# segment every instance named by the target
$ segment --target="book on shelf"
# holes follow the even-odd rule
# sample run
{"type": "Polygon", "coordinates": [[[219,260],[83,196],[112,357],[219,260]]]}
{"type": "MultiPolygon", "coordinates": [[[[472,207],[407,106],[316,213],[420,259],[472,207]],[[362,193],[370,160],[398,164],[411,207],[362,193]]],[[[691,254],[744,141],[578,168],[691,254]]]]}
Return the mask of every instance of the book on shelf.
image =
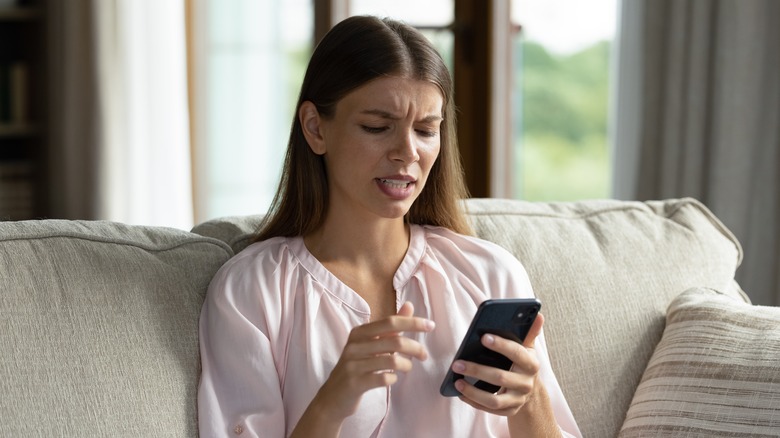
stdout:
{"type": "Polygon", "coordinates": [[[11,123],[15,125],[26,125],[29,121],[29,70],[27,64],[23,62],[14,62],[9,69],[10,95],[10,115],[11,123]]]}
{"type": "Polygon", "coordinates": [[[14,162],[0,162],[0,220],[13,220],[28,219],[33,216],[34,206],[34,195],[33,169],[30,163],[25,161],[16,161],[14,162]]]}
{"type": "Polygon", "coordinates": [[[6,125],[10,124],[11,116],[10,117],[11,107],[11,101],[10,64],[6,62],[0,62],[0,125],[6,125]]]}
{"type": "Polygon", "coordinates": [[[32,177],[34,168],[32,164],[28,161],[22,160],[17,160],[11,161],[0,162],[0,181],[4,181],[20,179],[29,179],[32,177]]]}
{"type": "Polygon", "coordinates": [[[0,0],[0,8],[10,8],[23,5],[24,1],[22,0],[0,0]]]}
{"type": "Polygon", "coordinates": [[[30,95],[29,68],[25,62],[18,61],[9,63],[0,63],[0,124],[8,126],[26,126],[29,122],[29,103],[30,95]]]}

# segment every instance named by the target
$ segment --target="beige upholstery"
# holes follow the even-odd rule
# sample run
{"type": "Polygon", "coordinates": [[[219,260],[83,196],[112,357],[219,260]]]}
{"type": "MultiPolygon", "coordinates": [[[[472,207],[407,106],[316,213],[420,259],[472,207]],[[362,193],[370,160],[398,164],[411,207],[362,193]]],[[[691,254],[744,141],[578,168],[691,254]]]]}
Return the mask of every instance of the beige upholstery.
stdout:
{"type": "Polygon", "coordinates": [[[199,312],[209,280],[232,253],[224,243],[173,229],[135,227],[103,222],[75,222],[47,220],[0,224],[0,276],[3,283],[0,298],[0,437],[191,437],[196,435],[196,392],[199,370],[197,334],[199,312]]]}
{"type": "MultiPolygon", "coordinates": [[[[0,436],[193,436],[195,432],[195,397],[198,367],[197,316],[208,281],[221,264],[251,241],[259,216],[218,219],[199,225],[191,233],[163,228],[138,227],[112,223],[55,221],[0,223],[0,272],[4,285],[0,295],[0,436]]],[[[469,200],[467,206],[479,236],[506,246],[524,263],[547,316],[546,333],[555,370],[585,437],[616,436],[639,380],[663,330],[666,308],[675,296],[692,286],[711,287],[741,297],[733,278],[741,256],[739,244],[708,210],[692,199],[649,202],[590,201],[577,203],[533,203],[503,200],[469,200]]]]}

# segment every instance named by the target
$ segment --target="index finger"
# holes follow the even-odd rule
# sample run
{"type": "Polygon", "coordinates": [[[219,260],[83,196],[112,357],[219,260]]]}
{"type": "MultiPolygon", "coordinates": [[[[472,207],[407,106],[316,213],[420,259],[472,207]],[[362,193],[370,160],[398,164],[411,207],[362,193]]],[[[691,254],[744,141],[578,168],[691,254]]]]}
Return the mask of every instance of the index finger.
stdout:
{"type": "Polygon", "coordinates": [[[431,332],[435,327],[435,323],[431,320],[425,318],[410,316],[393,315],[384,319],[366,324],[353,330],[353,335],[369,337],[376,337],[396,335],[402,332],[431,332]]]}

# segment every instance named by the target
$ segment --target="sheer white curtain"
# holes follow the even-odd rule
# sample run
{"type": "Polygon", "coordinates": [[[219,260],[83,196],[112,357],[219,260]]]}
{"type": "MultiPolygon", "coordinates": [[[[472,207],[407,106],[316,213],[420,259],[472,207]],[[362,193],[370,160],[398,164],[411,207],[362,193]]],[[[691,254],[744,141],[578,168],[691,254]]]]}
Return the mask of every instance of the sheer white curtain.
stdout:
{"type": "Polygon", "coordinates": [[[101,194],[101,214],[105,217],[125,222],[190,228],[193,222],[189,147],[184,0],[102,0],[94,2],[97,10],[100,109],[103,115],[103,155],[100,178],[106,190],[101,194]]]}
{"type": "Polygon", "coordinates": [[[689,196],[702,200],[734,233],[743,245],[745,255],[736,279],[756,304],[780,305],[780,122],[780,2],[768,0],[631,0],[622,2],[622,19],[615,152],[614,193],[618,199],[650,199],[689,196]]]}
{"type": "Polygon", "coordinates": [[[104,219],[136,224],[168,226],[189,229],[193,224],[187,88],[184,0],[73,0],[68,2],[52,2],[53,32],[52,92],[57,96],[52,113],[51,183],[54,214],[59,217],[79,219],[104,219]]]}
{"type": "Polygon", "coordinates": [[[196,223],[222,216],[257,214],[267,210],[277,188],[298,93],[312,45],[313,5],[312,0],[232,0],[227,2],[219,0],[191,0],[193,5],[193,83],[194,105],[193,118],[195,177],[195,211],[196,223]]]}

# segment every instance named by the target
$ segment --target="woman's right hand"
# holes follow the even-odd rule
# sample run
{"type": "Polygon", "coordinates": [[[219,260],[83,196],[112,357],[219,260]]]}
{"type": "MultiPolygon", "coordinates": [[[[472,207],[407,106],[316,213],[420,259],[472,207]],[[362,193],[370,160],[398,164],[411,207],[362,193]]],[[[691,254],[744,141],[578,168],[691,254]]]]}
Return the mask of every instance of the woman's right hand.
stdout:
{"type": "Polygon", "coordinates": [[[362,395],[372,389],[391,385],[398,380],[397,372],[408,372],[413,366],[412,359],[423,360],[427,359],[427,351],[420,343],[405,336],[401,336],[403,332],[431,332],[434,327],[433,321],[413,316],[413,305],[407,302],[402,305],[397,314],[386,318],[359,326],[352,330],[339,360],[326,381],[316,395],[298,423],[292,436],[309,436],[306,431],[316,431],[318,436],[328,436],[327,430],[336,436],[343,420],[355,413],[362,395]]]}

